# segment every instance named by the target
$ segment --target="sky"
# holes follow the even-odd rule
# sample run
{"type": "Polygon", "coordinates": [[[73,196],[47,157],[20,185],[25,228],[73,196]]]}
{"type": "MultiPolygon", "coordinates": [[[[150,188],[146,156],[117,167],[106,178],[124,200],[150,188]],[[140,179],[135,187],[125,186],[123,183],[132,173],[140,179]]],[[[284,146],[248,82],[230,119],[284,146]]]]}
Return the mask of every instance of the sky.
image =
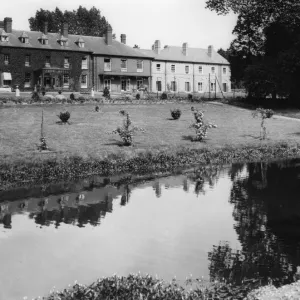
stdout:
{"type": "Polygon", "coordinates": [[[61,10],[75,10],[81,5],[89,9],[94,6],[101,11],[101,15],[105,16],[106,20],[110,23],[118,41],[122,33],[126,34],[127,44],[131,46],[138,45],[144,49],[150,49],[155,40],[161,40],[161,45],[180,46],[187,41],[189,47],[202,48],[207,48],[208,45],[212,45],[216,50],[220,48],[227,49],[234,37],[232,31],[236,22],[237,18],[233,13],[226,16],[220,16],[215,12],[205,9],[205,0],[83,0],[50,0],[46,1],[36,0],[10,0],[6,1],[1,1],[0,20],[10,16],[13,20],[13,29],[24,30],[29,30],[29,18],[35,16],[36,11],[42,8],[46,10],[54,10],[56,6],[61,10]]]}

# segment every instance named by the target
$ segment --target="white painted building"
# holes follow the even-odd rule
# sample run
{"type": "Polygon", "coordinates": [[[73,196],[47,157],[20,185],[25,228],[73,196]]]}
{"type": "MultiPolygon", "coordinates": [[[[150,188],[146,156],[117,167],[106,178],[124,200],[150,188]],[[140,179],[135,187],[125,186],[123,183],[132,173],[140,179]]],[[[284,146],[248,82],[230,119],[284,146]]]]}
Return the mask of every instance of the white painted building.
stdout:
{"type": "Polygon", "coordinates": [[[182,47],[172,46],[166,46],[161,50],[160,41],[156,40],[151,50],[140,50],[147,55],[153,55],[154,59],[151,64],[151,76],[152,80],[151,84],[152,92],[159,92],[168,91],[176,93],[204,93],[213,95],[222,91],[225,94],[231,92],[230,71],[230,67],[229,62],[215,51],[211,45],[208,49],[192,48],[188,48],[188,43],[183,43],[182,47]]]}

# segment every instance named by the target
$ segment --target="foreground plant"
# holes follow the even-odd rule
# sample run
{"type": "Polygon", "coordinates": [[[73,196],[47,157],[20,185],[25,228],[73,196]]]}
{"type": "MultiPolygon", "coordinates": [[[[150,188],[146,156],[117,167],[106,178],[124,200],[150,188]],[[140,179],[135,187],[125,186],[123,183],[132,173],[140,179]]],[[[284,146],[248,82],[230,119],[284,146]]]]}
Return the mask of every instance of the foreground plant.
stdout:
{"type": "Polygon", "coordinates": [[[257,108],[252,114],[253,118],[258,117],[262,118],[261,119],[260,135],[260,139],[264,140],[266,138],[267,134],[265,123],[265,120],[270,118],[274,115],[274,111],[270,109],[257,108]]]}
{"type": "Polygon", "coordinates": [[[176,108],[178,109],[175,109],[171,110],[171,115],[174,120],[176,120],[180,118],[181,114],[182,113],[180,109],[176,108]]]}
{"type": "Polygon", "coordinates": [[[48,146],[47,145],[46,139],[44,135],[43,125],[44,121],[43,114],[43,109],[42,111],[42,116],[41,127],[41,131],[40,144],[38,146],[38,150],[42,151],[45,150],[49,150],[48,146]]]}
{"type": "Polygon", "coordinates": [[[194,129],[196,133],[196,137],[192,140],[197,141],[203,141],[203,139],[207,137],[207,130],[210,128],[217,128],[217,125],[216,125],[209,123],[205,123],[203,119],[204,115],[202,111],[198,110],[193,107],[191,109],[192,113],[193,111],[195,122],[189,127],[194,129]]]}
{"type": "Polygon", "coordinates": [[[128,146],[132,145],[133,141],[133,137],[135,133],[139,131],[144,132],[144,129],[137,127],[132,125],[132,120],[131,122],[130,116],[128,112],[124,110],[121,110],[120,113],[123,117],[124,115],[123,125],[112,132],[114,134],[119,134],[119,135],[123,142],[124,146],[128,146]]]}
{"type": "Polygon", "coordinates": [[[60,114],[58,116],[63,124],[69,123],[68,122],[68,121],[70,117],[70,113],[67,111],[63,112],[60,112],[60,114]]]}

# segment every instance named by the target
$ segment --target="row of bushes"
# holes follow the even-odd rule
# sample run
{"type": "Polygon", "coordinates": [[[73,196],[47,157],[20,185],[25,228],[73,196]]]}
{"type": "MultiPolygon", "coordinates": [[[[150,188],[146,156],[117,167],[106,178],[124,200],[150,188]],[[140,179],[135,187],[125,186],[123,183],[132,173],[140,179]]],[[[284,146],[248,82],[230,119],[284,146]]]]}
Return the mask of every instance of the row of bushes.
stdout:
{"type": "Polygon", "coordinates": [[[85,159],[75,156],[62,159],[47,159],[25,163],[18,161],[9,164],[3,163],[0,169],[0,176],[1,188],[18,186],[23,182],[35,184],[55,182],[63,180],[70,180],[81,177],[87,177],[91,175],[95,175],[110,176],[118,174],[147,174],[155,172],[162,172],[171,171],[193,165],[224,164],[239,162],[252,162],[264,160],[276,160],[296,157],[300,157],[300,145],[291,145],[284,143],[270,146],[263,145],[252,147],[247,146],[239,148],[208,149],[204,148],[198,149],[182,148],[178,150],[160,151],[155,152],[147,151],[136,154],[132,157],[126,157],[125,154],[109,154],[106,158],[100,159],[95,158],[85,159]]]}

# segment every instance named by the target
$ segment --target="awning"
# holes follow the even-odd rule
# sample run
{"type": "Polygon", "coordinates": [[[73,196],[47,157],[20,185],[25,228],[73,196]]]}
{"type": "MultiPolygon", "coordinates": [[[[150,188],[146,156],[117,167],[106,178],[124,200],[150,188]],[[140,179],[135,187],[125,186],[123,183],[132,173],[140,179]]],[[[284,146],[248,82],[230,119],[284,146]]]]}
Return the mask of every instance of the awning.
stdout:
{"type": "Polygon", "coordinates": [[[11,73],[5,72],[3,72],[2,75],[3,80],[12,80],[11,73]]]}

